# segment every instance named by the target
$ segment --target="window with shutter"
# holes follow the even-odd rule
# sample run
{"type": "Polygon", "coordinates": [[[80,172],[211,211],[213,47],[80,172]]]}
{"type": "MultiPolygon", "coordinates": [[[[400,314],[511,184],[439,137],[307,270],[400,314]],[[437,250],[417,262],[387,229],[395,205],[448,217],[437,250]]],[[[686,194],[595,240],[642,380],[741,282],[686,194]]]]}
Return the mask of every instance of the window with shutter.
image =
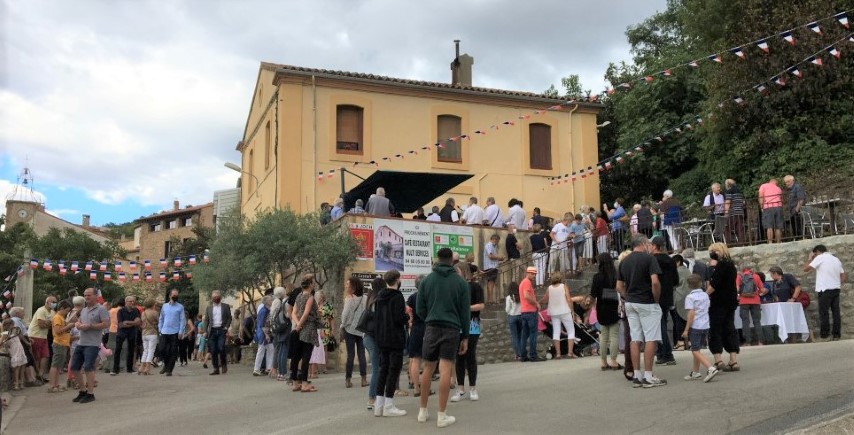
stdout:
{"type": "Polygon", "coordinates": [[[458,163],[462,162],[461,140],[453,141],[446,141],[447,139],[460,136],[461,132],[462,118],[452,115],[439,115],[437,121],[437,141],[442,141],[442,146],[437,149],[438,161],[443,162],[453,162],[458,163]]]}
{"type": "Polygon", "coordinates": [[[551,145],[551,127],[545,124],[535,123],[529,125],[529,141],[530,163],[531,169],[552,170],[551,145]]]}
{"type": "Polygon", "coordinates": [[[362,154],[363,150],[363,110],[361,107],[349,105],[337,105],[336,130],[336,149],[338,153],[347,154],[362,154]]]}

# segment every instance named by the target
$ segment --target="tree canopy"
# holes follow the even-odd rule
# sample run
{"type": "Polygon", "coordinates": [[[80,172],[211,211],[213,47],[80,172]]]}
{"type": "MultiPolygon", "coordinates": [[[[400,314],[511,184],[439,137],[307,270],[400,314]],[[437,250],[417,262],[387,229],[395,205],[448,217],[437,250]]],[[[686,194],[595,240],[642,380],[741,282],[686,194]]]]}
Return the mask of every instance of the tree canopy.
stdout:
{"type": "MultiPolygon", "coordinates": [[[[750,42],[829,16],[851,7],[850,1],[807,0],[798,2],[738,2],[731,0],[669,0],[667,9],[628,29],[626,35],[632,49],[633,63],[611,64],[604,75],[613,87],[700,58],[699,68],[680,68],[668,77],[655,76],[651,82],[638,84],[628,91],[619,91],[605,98],[599,121],[612,121],[600,130],[600,159],[635,146],[701,114],[705,124],[686,133],[667,135],[662,143],[652,142],[640,153],[602,175],[602,197],[608,200],[621,196],[632,203],[648,197],[658,198],[668,187],[687,201],[699,200],[711,184],[733,177],[748,195],[767,178],[792,174],[818,189],[828,187],[829,179],[847,182],[854,173],[854,67],[854,44],[843,39],[852,32],[833,20],[823,21],[821,35],[802,27],[795,32],[796,44],[790,45],[778,36],[768,39],[770,53],[764,53],[750,42]],[[839,40],[840,59],[822,52],[824,66],[801,65],[802,79],[785,74],[785,87],[770,83],[771,77],[839,40]],[[706,60],[706,56],[744,45],[745,60],[728,54],[720,64],[706,60]],[[752,87],[767,81],[767,92],[760,92],[752,87]],[[744,98],[743,104],[732,104],[736,96],[744,98]],[[711,119],[704,115],[714,113],[711,119]]],[[[571,76],[564,80],[568,95],[576,94],[581,87],[571,76]]]]}
{"type": "Polygon", "coordinates": [[[230,295],[242,293],[246,302],[253,303],[256,289],[273,287],[287,283],[296,283],[303,273],[313,273],[321,289],[332,279],[337,279],[336,273],[354,261],[359,248],[348,231],[343,231],[335,225],[320,225],[318,214],[299,215],[288,209],[264,210],[250,220],[241,215],[223,220],[218,233],[210,246],[210,262],[197,267],[194,281],[197,287],[208,293],[216,288],[230,295]]]}

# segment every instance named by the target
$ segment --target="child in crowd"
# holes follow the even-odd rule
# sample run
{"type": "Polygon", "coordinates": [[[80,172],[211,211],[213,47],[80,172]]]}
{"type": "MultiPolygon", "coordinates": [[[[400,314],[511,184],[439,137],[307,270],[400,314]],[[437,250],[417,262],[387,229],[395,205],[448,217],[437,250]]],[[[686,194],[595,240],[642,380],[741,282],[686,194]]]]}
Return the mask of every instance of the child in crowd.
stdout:
{"type": "Polygon", "coordinates": [[[689,340],[693,358],[692,371],[684,379],[688,381],[702,379],[705,383],[711,380],[717,375],[718,370],[710,364],[708,360],[702,353],[702,347],[706,345],[706,341],[710,326],[708,313],[710,305],[710,298],[701,287],[703,280],[698,274],[691,274],[687,279],[688,285],[692,289],[685,299],[685,308],[687,312],[686,327],[681,337],[689,340]],[[705,377],[700,373],[700,365],[707,369],[707,373],[705,377]]]}
{"type": "Polygon", "coordinates": [[[23,389],[24,373],[27,363],[27,358],[19,336],[8,338],[10,332],[15,326],[13,319],[9,318],[2,321],[2,340],[4,343],[4,351],[10,355],[10,364],[13,370],[13,383],[12,390],[18,391],[23,389]]]}

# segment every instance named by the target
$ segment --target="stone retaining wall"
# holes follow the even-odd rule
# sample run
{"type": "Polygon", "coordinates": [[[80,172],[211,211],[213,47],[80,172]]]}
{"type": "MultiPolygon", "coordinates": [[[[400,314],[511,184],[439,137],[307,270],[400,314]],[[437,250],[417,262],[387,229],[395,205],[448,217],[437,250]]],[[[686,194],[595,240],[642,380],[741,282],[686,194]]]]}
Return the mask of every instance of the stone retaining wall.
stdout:
{"type": "MultiPolygon", "coordinates": [[[[815,337],[819,337],[818,305],[815,289],[815,272],[805,273],[802,268],[812,249],[818,244],[824,244],[832,254],[841,260],[848,276],[848,281],[841,286],[840,307],[842,322],[842,339],[854,339],[854,235],[842,235],[813,240],[790,242],[778,245],[761,245],[731,249],[731,253],[739,266],[748,265],[758,271],[764,272],[770,280],[769,268],[776,265],[781,267],[785,273],[791,273],[801,282],[803,290],[810,295],[811,303],[806,312],[807,319],[815,337]]],[[[510,344],[508,327],[503,319],[497,319],[485,325],[478,346],[478,360],[479,364],[513,361],[514,357],[510,344]]],[[[538,352],[542,356],[550,344],[550,340],[539,333],[538,340],[538,352]]],[[[697,253],[697,259],[708,260],[707,251],[697,253]]],[[[774,330],[768,330],[765,334],[778,342],[774,330]]],[[[584,294],[583,290],[578,293],[584,294]]]]}

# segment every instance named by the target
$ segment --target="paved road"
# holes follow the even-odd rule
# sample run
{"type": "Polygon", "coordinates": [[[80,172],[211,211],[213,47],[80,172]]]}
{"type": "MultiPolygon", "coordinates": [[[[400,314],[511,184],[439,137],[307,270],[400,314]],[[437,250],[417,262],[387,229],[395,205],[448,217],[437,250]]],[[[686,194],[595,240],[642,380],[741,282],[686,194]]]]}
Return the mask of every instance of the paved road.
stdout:
{"type": "MultiPolygon", "coordinates": [[[[669,386],[650,389],[632,389],[618,372],[601,372],[596,358],[529,363],[510,363],[480,366],[480,401],[450,404],[449,413],[457,417],[457,424],[442,430],[446,433],[524,433],[552,431],[613,434],[632,433],[786,433],[819,426],[836,419],[842,427],[849,427],[854,409],[854,340],[828,343],[752,347],[744,350],[741,357],[742,372],[721,374],[709,384],[681,380],[689,369],[690,353],[677,352],[678,365],[659,368],[657,374],[671,381],[669,386]]],[[[215,434],[258,433],[427,433],[439,430],[435,427],[436,399],[431,401],[431,420],[425,424],[416,423],[417,403],[415,398],[397,399],[398,406],[411,414],[400,418],[374,418],[366,409],[366,388],[344,389],[342,374],[325,375],[314,383],[321,391],[314,393],[292,393],[282,383],[251,376],[247,367],[234,367],[227,376],[211,377],[198,364],[185,368],[177,368],[175,377],[122,375],[113,377],[99,375],[100,382],[95,403],[81,405],[70,402],[75,393],[49,394],[43,389],[29,389],[14,397],[4,419],[8,434],[43,433],[149,433],[215,434]]],[[[836,433],[831,425],[816,433],[836,433]]]]}

